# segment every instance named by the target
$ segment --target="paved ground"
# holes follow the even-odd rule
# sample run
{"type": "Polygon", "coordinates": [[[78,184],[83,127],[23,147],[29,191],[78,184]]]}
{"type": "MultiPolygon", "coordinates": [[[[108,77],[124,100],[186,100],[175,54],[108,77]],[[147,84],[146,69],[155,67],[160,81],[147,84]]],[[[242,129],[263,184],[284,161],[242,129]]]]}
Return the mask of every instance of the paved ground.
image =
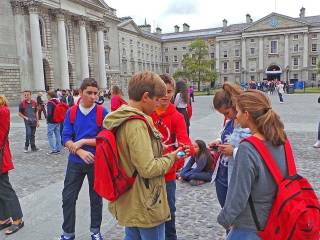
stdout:
{"type": "MultiPolygon", "coordinates": [[[[11,180],[21,200],[26,224],[25,228],[12,237],[5,237],[0,231],[0,240],[5,239],[23,240],[40,239],[52,240],[57,238],[61,231],[62,212],[61,205],[61,193],[66,163],[66,152],[58,156],[49,157],[45,154],[48,150],[45,120],[41,121],[41,126],[37,131],[37,144],[42,150],[36,153],[22,153],[24,142],[24,126],[22,122],[17,116],[17,107],[12,110],[12,120],[10,136],[10,142],[16,169],[10,173],[11,180]]],[[[320,157],[320,150],[312,148],[316,135],[317,125],[320,118],[320,104],[316,104],[318,95],[308,95],[285,95],[285,104],[279,104],[276,96],[271,96],[274,107],[285,123],[286,130],[292,142],[299,172],[308,178],[320,197],[320,157]]],[[[179,239],[184,240],[190,239],[211,240],[217,240],[224,239],[224,230],[216,223],[216,217],[220,209],[216,197],[213,185],[207,184],[197,187],[192,187],[185,183],[178,183],[177,190],[177,228],[179,239]]],[[[208,141],[217,137],[222,123],[222,117],[217,113],[213,111],[211,106],[212,96],[208,97],[197,97],[194,106],[194,114],[192,120],[191,135],[193,139],[201,139],[208,141]]],[[[79,197],[77,209],[77,240],[89,239],[88,229],[89,225],[89,208],[87,183],[84,183],[84,187],[79,197]]],[[[105,206],[102,231],[106,239],[118,240],[123,239],[123,231],[110,216],[105,206]]]]}

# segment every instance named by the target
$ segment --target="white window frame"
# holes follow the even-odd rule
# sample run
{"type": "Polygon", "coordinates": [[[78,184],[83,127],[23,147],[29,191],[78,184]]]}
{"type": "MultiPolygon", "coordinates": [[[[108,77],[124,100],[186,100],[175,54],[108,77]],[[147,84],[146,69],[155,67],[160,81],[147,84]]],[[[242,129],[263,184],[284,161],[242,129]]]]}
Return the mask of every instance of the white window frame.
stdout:
{"type": "Polygon", "coordinates": [[[317,79],[317,73],[311,73],[311,81],[316,81],[317,79]]]}
{"type": "Polygon", "coordinates": [[[227,58],[228,56],[228,51],[226,50],[224,50],[223,55],[224,58],[227,58]]]}
{"type": "Polygon", "coordinates": [[[235,72],[240,72],[240,62],[238,61],[237,60],[234,64],[235,68],[235,72]],[[237,69],[237,65],[238,63],[238,67],[237,69]]]}
{"type": "Polygon", "coordinates": [[[316,66],[317,64],[317,57],[316,56],[312,56],[311,59],[311,64],[312,66],[316,66]],[[316,61],[313,61],[314,60],[316,61]]]}
{"type": "Polygon", "coordinates": [[[235,49],[235,56],[238,57],[240,56],[240,49],[235,49]],[[236,54],[237,53],[239,54],[236,54]]]}
{"type": "Polygon", "coordinates": [[[317,44],[316,43],[312,43],[311,46],[311,52],[317,52],[317,44]],[[315,49],[314,47],[315,45],[315,49]]]}
{"type": "Polygon", "coordinates": [[[255,55],[255,48],[250,48],[250,55],[255,55]],[[252,52],[252,50],[253,50],[253,51],[252,52]]]}
{"type": "Polygon", "coordinates": [[[293,52],[298,52],[299,50],[299,44],[294,44],[293,48],[293,52]]]}
{"type": "Polygon", "coordinates": [[[318,39],[318,34],[316,33],[312,33],[311,35],[311,39],[318,39]]]}
{"type": "Polygon", "coordinates": [[[223,62],[223,70],[226,71],[228,70],[228,62],[223,62]]]}
{"type": "Polygon", "coordinates": [[[298,34],[294,34],[293,37],[294,42],[295,41],[299,40],[299,35],[298,34]],[[297,39],[296,37],[297,35],[297,39]]]}
{"type": "Polygon", "coordinates": [[[297,57],[293,57],[292,60],[292,68],[294,69],[298,69],[299,67],[299,58],[297,57]],[[296,60],[298,61],[295,61],[296,60]]]}
{"type": "Polygon", "coordinates": [[[278,48],[279,50],[278,44],[278,40],[270,40],[270,43],[269,54],[278,54],[278,48]],[[272,42],[275,42],[276,44],[276,51],[274,52],[272,52],[272,42]]]}

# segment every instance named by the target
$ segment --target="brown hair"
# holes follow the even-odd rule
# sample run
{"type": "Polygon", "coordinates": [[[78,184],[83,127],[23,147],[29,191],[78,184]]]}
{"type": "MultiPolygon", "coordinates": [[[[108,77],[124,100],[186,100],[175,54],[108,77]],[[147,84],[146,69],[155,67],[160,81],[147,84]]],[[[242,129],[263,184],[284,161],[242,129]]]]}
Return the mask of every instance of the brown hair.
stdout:
{"type": "Polygon", "coordinates": [[[181,80],[176,83],[176,89],[174,99],[175,99],[177,94],[180,93],[181,95],[182,100],[187,104],[188,102],[188,90],[186,82],[183,80],[181,80]]]}
{"type": "Polygon", "coordinates": [[[123,95],[122,90],[116,85],[112,86],[111,94],[112,93],[114,95],[123,95]]]}
{"type": "Polygon", "coordinates": [[[128,91],[129,99],[136,101],[140,101],[142,97],[145,92],[148,92],[150,98],[157,97],[162,97],[166,95],[166,86],[162,80],[158,75],[154,73],[149,71],[144,71],[146,72],[140,72],[135,74],[130,80],[128,86],[128,91]]]}
{"type": "Polygon", "coordinates": [[[234,97],[238,96],[239,95],[243,92],[238,85],[228,83],[224,83],[222,89],[215,94],[213,100],[213,105],[215,109],[220,109],[221,107],[230,108],[234,108],[235,110],[235,101],[234,97]]]}
{"type": "Polygon", "coordinates": [[[47,94],[49,96],[52,98],[57,98],[57,95],[55,91],[51,90],[52,91],[48,91],[47,94]]]}
{"type": "Polygon", "coordinates": [[[264,136],[266,140],[271,142],[275,146],[279,146],[284,144],[287,138],[287,136],[284,130],[284,125],[279,116],[276,112],[274,112],[271,106],[270,100],[261,92],[257,90],[248,90],[236,97],[236,103],[239,109],[243,112],[247,111],[250,115],[259,132],[264,136]]]}
{"type": "Polygon", "coordinates": [[[6,97],[4,96],[6,95],[0,95],[0,107],[6,106],[7,108],[9,104],[9,103],[6,97]]]}
{"type": "Polygon", "coordinates": [[[173,86],[174,89],[175,87],[175,80],[168,74],[161,74],[160,77],[163,81],[165,84],[169,84],[173,86]]]}
{"type": "Polygon", "coordinates": [[[94,87],[98,88],[98,84],[96,80],[93,78],[85,78],[82,82],[80,88],[81,91],[84,91],[87,87],[91,86],[89,87],[94,87]]]}

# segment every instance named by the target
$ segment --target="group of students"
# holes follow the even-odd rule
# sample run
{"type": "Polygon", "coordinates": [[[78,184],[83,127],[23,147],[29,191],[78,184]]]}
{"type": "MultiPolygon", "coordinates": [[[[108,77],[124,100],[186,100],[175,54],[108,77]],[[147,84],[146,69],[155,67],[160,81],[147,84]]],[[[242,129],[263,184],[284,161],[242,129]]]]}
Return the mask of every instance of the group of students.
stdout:
{"type": "MultiPolygon", "coordinates": [[[[219,152],[216,165],[205,143],[198,140],[193,145],[189,137],[184,112],[179,112],[179,105],[172,104],[172,98],[177,95],[175,81],[168,75],[160,75],[150,72],[142,72],[134,75],[129,82],[128,87],[129,101],[110,113],[102,106],[96,103],[98,95],[98,84],[94,79],[88,78],[83,81],[80,88],[81,100],[66,112],[62,137],[63,144],[69,151],[68,161],[62,194],[63,219],[61,240],[75,239],[76,202],[85,177],[88,177],[91,214],[90,232],[92,240],[103,240],[100,230],[102,219],[102,199],[94,190],[94,164],[96,137],[100,130],[104,128],[115,131],[116,140],[120,163],[128,176],[134,176],[135,179],[131,188],[117,199],[109,203],[109,210],[118,222],[125,227],[125,240],[177,240],[175,222],[176,202],[176,172],[183,161],[178,153],[182,151],[191,158],[180,174],[181,178],[192,182],[196,179],[210,182],[212,171],[218,199],[222,209],[218,216],[218,222],[227,229],[227,240],[242,239],[260,239],[256,224],[252,217],[248,200],[250,197],[262,229],[265,227],[277,190],[277,186],[260,153],[251,143],[242,140],[250,136],[264,143],[284,176],[288,175],[284,145],[288,143],[284,127],[279,117],[273,110],[269,100],[262,92],[255,90],[242,91],[235,85],[225,83],[222,89],[216,93],[213,99],[214,108],[226,118],[220,137],[208,145],[212,148],[217,147],[219,152]],[[134,116],[138,116],[144,118],[126,121],[134,116]],[[190,168],[196,162],[196,168],[190,168]]],[[[21,209],[8,178],[8,171],[13,168],[8,141],[1,126],[1,142],[5,147],[2,159],[2,171],[0,187],[5,183],[7,188],[6,194],[1,194],[0,199],[6,208],[0,208],[0,229],[10,226],[8,234],[19,230],[23,225],[21,209]]],[[[8,112],[8,106],[4,105],[3,112],[8,112]]],[[[182,100],[185,96],[179,95],[182,100]]]]}

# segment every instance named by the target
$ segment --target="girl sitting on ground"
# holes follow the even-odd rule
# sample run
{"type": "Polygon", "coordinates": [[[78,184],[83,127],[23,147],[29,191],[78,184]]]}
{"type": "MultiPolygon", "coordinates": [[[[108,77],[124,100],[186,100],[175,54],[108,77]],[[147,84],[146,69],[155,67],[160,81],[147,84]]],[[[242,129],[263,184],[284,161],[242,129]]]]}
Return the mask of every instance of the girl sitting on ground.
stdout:
{"type": "Polygon", "coordinates": [[[195,154],[195,156],[190,158],[188,162],[185,167],[181,170],[180,177],[182,179],[189,182],[192,185],[198,185],[202,184],[206,182],[210,182],[212,176],[213,170],[212,166],[213,162],[213,158],[209,150],[206,146],[205,142],[201,140],[196,140],[194,144],[195,154]],[[192,168],[195,163],[196,167],[192,168]]]}

